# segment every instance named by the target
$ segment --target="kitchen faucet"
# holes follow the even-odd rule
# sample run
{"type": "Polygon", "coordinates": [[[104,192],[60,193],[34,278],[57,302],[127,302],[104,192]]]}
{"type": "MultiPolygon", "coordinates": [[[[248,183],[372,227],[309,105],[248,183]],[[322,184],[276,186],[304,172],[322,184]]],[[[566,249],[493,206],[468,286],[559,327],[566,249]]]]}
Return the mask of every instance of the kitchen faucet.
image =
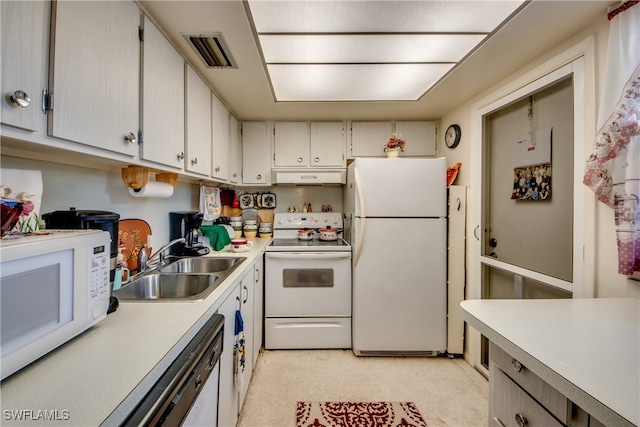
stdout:
{"type": "Polygon", "coordinates": [[[168,249],[174,245],[178,243],[186,243],[186,238],[178,238],[171,241],[163,246],[148,258],[145,262],[141,262],[140,269],[140,273],[146,270],[148,266],[152,264],[156,258],[158,258],[157,265],[161,267],[163,266],[165,258],[164,252],[168,249]]]}

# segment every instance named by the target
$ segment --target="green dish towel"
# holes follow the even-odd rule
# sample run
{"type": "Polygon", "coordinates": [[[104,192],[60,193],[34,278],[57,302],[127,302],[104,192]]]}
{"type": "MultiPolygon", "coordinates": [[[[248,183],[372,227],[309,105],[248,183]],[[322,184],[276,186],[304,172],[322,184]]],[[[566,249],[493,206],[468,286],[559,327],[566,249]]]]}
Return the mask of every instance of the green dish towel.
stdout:
{"type": "Polygon", "coordinates": [[[227,245],[231,243],[231,240],[228,233],[226,228],[222,226],[218,225],[204,225],[199,228],[205,236],[209,238],[211,246],[215,251],[220,251],[227,245]]]}

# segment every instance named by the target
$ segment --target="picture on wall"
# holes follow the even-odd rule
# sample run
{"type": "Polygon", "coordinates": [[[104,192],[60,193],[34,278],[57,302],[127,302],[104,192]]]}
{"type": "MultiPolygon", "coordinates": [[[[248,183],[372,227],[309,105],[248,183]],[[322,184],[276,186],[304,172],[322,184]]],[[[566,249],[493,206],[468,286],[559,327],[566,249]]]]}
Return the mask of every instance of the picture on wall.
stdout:
{"type": "Polygon", "coordinates": [[[511,199],[520,200],[551,200],[552,188],[551,178],[552,174],[551,169],[551,163],[544,163],[542,164],[514,168],[513,185],[513,190],[511,195],[511,199]]]}

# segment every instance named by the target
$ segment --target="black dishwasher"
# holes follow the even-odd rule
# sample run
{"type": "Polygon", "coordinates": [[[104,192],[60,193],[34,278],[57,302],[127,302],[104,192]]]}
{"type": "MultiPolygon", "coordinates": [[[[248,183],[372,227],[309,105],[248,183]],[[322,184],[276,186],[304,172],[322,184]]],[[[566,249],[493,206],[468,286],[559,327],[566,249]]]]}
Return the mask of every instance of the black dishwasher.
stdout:
{"type": "Polygon", "coordinates": [[[224,316],[215,313],[190,342],[131,413],[122,425],[127,426],[177,426],[182,423],[205,383],[215,369],[219,369],[218,362],[223,349],[224,316]]]}

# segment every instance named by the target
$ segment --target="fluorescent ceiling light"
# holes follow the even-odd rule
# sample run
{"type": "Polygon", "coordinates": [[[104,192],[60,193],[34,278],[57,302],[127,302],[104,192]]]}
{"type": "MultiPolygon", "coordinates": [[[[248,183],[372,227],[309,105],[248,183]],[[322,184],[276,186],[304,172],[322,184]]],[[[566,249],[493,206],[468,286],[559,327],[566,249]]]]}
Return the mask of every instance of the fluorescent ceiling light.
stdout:
{"type": "Polygon", "coordinates": [[[524,0],[433,1],[429,0],[412,1],[408,0],[249,0],[246,7],[255,29],[259,46],[276,101],[416,101],[480,44],[522,5],[524,0]]]}

